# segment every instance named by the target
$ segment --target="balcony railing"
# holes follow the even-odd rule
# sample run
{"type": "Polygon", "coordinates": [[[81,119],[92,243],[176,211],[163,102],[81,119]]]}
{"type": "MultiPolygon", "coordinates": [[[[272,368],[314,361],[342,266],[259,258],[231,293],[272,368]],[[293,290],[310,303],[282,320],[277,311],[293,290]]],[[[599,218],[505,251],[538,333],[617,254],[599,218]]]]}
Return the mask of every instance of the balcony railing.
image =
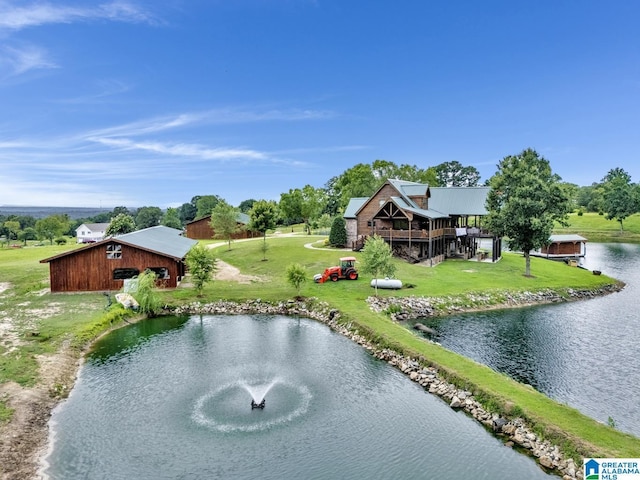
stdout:
{"type": "Polygon", "coordinates": [[[469,227],[467,228],[442,228],[429,231],[425,229],[414,229],[410,230],[398,229],[388,229],[380,228],[375,231],[376,234],[387,240],[425,240],[433,239],[442,237],[453,238],[458,236],[467,235],[473,237],[492,237],[489,231],[475,227],[469,227]]]}

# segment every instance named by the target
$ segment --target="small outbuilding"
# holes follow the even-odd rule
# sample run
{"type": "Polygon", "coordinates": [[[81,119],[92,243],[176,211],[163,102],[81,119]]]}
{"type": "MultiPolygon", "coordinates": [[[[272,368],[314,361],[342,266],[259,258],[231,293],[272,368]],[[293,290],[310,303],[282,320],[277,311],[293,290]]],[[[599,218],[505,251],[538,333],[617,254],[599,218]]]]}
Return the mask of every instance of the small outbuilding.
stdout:
{"type": "Polygon", "coordinates": [[[176,288],[186,272],[185,257],[197,241],[181,236],[182,231],[164,226],[156,226],[115,237],[111,237],[68,252],[41,260],[40,263],[50,263],[50,292],[99,291],[116,291],[122,288],[125,280],[136,276],[148,269],[154,271],[157,276],[157,285],[164,288],[176,288]]]}
{"type": "MultiPolygon", "coordinates": [[[[204,240],[209,240],[215,237],[215,233],[211,225],[211,215],[210,215],[191,221],[186,224],[186,237],[193,239],[204,240]]],[[[232,239],[239,239],[252,238],[255,236],[260,236],[259,233],[250,231],[247,229],[250,219],[248,215],[243,213],[238,213],[237,218],[238,231],[232,236],[232,239]]]]}
{"type": "Polygon", "coordinates": [[[551,235],[547,244],[540,249],[536,254],[539,256],[548,258],[561,260],[573,258],[584,257],[586,254],[586,245],[587,239],[577,234],[563,234],[559,235],[551,235]]]}

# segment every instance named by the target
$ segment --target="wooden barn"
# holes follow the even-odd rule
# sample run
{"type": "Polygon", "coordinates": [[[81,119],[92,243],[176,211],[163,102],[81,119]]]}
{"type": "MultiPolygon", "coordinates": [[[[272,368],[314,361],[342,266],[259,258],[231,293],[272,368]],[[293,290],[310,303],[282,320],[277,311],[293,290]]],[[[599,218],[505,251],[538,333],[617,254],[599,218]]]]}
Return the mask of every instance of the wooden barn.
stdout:
{"type": "Polygon", "coordinates": [[[352,198],[345,211],[344,217],[346,222],[348,243],[356,251],[362,247],[367,236],[380,235],[392,248],[396,255],[415,262],[427,260],[433,265],[441,262],[446,258],[482,258],[481,241],[490,245],[492,262],[501,258],[501,240],[482,227],[482,219],[488,213],[485,206],[489,187],[430,187],[429,185],[389,178],[371,197],[352,198]]]}
{"type": "Polygon", "coordinates": [[[156,226],[115,237],[111,237],[84,247],[41,260],[40,263],[50,263],[50,292],[99,291],[116,291],[122,288],[125,280],[132,278],[149,269],[157,273],[157,285],[164,288],[176,288],[186,272],[185,257],[197,241],[181,236],[181,231],[163,226],[156,226]]]}
{"type": "MultiPolygon", "coordinates": [[[[193,239],[204,240],[209,240],[215,237],[215,233],[211,226],[211,215],[194,220],[186,224],[186,237],[193,239]]],[[[239,239],[252,238],[256,236],[261,236],[259,233],[250,231],[246,228],[250,221],[249,216],[243,213],[239,213],[237,217],[239,231],[232,236],[232,239],[239,239]]]]}

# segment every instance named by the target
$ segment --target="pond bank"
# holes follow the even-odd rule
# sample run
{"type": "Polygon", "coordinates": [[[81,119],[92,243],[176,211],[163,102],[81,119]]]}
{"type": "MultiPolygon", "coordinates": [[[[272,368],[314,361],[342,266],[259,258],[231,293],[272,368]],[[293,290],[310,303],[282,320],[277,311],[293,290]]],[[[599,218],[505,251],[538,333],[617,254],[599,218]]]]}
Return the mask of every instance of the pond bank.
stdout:
{"type": "MultiPolygon", "coordinates": [[[[192,303],[166,313],[181,314],[194,313],[243,314],[262,313],[304,316],[323,322],[336,331],[359,343],[371,353],[395,365],[428,390],[441,395],[454,408],[462,408],[500,435],[510,434],[514,443],[530,450],[533,455],[537,454],[541,465],[547,464],[568,478],[577,478],[576,464],[563,457],[558,448],[540,439],[517,418],[509,419],[486,411],[472,393],[444,380],[434,365],[425,365],[422,360],[403,355],[391,349],[380,347],[366,335],[359,333],[357,325],[340,323],[341,312],[313,299],[272,304],[255,300],[239,303],[222,301],[209,304],[192,303]]],[[[0,463],[2,467],[1,478],[5,480],[37,478],[39,457],[47,446],[49,418],[53,409],[72,388],[81,362],[82,352],[65,346],[57,354],[40,358],[42,378],[37,387],[25,388],[10,384],[0,386],[0,398],[6,395],[8,407],[16,409],[12,423],[0,427],[0,463]]]]}
{"type": "MultiPolygon", "coordinates": [[[[427,391],[440,397],[455,409],[461,409],[492,431],[497,436],[503,438],[505,445],[524,449],[534,456],[542,467],[559,475],[565,480],[582,478],[582,468],[574,459],[562,452],[559,446],[554,444],[536,432],[536,426],[529,424],[514,411],[512,416],[493,412],[479,398],[474,392],[460,387],[446,379],[447,375],[441,375],[437,366],[425,364],[423,360],[404,355],[392,349],[382,347],[366,336],[359,333],[353,324],[342,324],[340,311],[331,308],[326,304],[310,299],[309,302],[301,301],[281,302],[277,304],[264,303],[259,300],[242,303],[227,302],[223,301],[205,304],[194,303],[177,308],[175,314],[255,314],[304,316],[324,323],[337,332],[349,338],[362,346],[370,353],[380,359],[386,361],[400,370],[412,380],[418,383],[427,391]]],[[[604,289],[602,293],[610,293],[610,289],[604,289]]],[[[531,300],[530,295],[522,297],[531,300]]],[[[588,297],[594,293],[584,293],[588,297]]]]}

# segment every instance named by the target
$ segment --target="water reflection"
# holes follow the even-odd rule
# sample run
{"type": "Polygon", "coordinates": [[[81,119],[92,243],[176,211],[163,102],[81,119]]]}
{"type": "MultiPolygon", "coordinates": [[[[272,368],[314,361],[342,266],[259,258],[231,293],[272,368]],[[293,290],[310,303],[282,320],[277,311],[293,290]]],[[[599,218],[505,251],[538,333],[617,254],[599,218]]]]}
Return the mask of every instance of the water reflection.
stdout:
{"type": "Polygon", "coordinates": [[[477,422],[428,393],[385,362],[376,359],[354,343],[311,320],[281,317],[206,316],[187,319],[167,319],[166,329],[150,335],[149,325],[136,325],[102,339],[87,360],[69,400],[53,414],[53,448],[46,473],[55,480],[127,478],[146,479],[205,478],[235,479],[420,478],[549,479],[533,460],[504,446],[477,422]],[[250,409],[252,395],[246,385],[265,389],[266,409],[250,409]]]}
{"type": "Polygon", "coordinates": [[[640,288],[640,245],[620,244],[589,244],[584,264],[585,268],[602,270],[606,274],[625,282],[627,287],[621,292],[586,301],[513,310],[492,311],[476,314],[458,315],[426,323],[437,331],[442,345],[533,386],[551,397],[575,407],[605,424],[611,416],[619,429],[640,436],[640,359],[637,342],[640,337],[640,310],[636,307],[640,288]]]}

